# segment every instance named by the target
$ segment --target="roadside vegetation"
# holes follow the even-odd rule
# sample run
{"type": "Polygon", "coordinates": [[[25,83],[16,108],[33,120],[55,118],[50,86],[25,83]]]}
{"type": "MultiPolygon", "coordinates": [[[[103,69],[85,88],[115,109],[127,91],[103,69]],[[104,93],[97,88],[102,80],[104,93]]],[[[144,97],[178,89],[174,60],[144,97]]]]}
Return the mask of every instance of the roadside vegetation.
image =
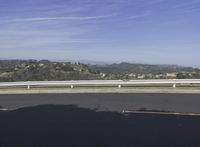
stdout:
{"type": "Polygon", "coordinates": [[[105,65],[88,65],[77,62],[78,63],[64,62],[53,62],[46,60],[39,60],[41,61],[33,60],[0,60],[0,82],[9,81],[42,81],[65,80],[115,80],[119,79],[123,80],[144,79],[200,79],[200,69],[193,68],[189,67],[183,67],[172,65],[159,65],[137,64],[133,64],[125,63],[105,65]]]}

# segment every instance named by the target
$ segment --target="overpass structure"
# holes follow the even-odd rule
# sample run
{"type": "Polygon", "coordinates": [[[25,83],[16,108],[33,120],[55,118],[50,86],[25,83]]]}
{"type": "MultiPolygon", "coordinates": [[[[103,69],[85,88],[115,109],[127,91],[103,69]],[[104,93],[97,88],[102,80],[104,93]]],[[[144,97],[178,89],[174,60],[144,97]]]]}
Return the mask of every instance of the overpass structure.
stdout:
{"type": "Polygon", "coordinates": [[[32,87],[50,87],[55,86],[53,87],[63,86],[72,88],[79,87],[108,87],[106,86],[113,87],[119,87],[117,88],[136,86],[134,87],[141,86],[149,87],[152,86],[169,86],[175,88],[178,86],[191,86],[193,85],[200,86],[200,79],[157,79],[155,80],[88,80],[62,81],[34,81],[14,82],[0,82],[0,88],[22,87],[27,87],[25,88],[29,89],[32,87]]]}

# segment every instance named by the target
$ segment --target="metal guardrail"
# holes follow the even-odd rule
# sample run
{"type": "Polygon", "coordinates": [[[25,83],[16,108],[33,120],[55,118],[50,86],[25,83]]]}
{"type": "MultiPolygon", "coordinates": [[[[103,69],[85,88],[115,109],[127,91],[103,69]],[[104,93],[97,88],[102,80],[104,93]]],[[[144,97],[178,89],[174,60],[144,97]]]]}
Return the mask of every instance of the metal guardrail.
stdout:
{"type": "Polygon", "coordinates": [[[139,85],[137,86],[142,85],[147,86],[155,84],[165,84],[170,85],[174,88],[176,88],[176,85],[179,84],[200,84],[200,79],[161,79],[157,80],[130,80],[126,81],[122,80],[85,80],[67,81],[33,81],[15,82],[0,82],[0,89],[1,87],[5,87],[10,88],[8,87],[26,86],[29,90],[31,87],[32,86],[41,86],[45,87],[50,86],[69,86],[72,88],[74,88],[74,86],[116,86],[119,88],[123,87],[121,86],[139,85]]]}

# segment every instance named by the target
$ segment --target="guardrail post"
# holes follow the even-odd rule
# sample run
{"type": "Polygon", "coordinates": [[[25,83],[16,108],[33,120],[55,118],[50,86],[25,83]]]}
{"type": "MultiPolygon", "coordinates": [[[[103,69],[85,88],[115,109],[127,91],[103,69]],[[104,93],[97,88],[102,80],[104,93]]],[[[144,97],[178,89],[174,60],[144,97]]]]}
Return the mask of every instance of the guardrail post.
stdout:
{"type": "Polygon", "coordinates": [[[27,89],[30,89],[30,85],[29,86],[28,84],[27,89]]]}
{"type": "Polygon", "coordinates": [[[121,85],[118,85],[118,88],[121,88],[121,85]]]}
{"type": "Polygon", "coordinates": [[[173,88],[176,88],[176,84],[173,84],[173,88]]]}
{"type": "Polygon", "coordinates": [[[71,85],[71,89],[75,88],[73,87],[75,86],[71,85]]]}

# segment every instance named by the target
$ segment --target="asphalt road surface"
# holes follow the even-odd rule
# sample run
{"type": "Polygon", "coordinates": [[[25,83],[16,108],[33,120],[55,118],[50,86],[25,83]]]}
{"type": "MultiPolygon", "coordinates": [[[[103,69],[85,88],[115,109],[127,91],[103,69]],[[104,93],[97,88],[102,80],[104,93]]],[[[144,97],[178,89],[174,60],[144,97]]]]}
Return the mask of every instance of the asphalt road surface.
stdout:
{"type": "Polygon", "coordinates": [[[79,107],[92,109],[96,109],[100,111],[114,111],[121,112],[124,110],[134,110],[143,109],[165,111],[181,112],[185,112],[200,113],[200,94],[136,94],[132,93],[114,94],[105,94],[100,94],[28,94],[0,95],[0,106],[9,110],[12,110],[20,108],[48,104],[54,104],[71,105],[75,105],[79,107]]]}
{"type": "Polygon", "coordinates": [[[200,116],[194,116],[151,114],[143,114],[127,113],[129,114],[117,113],[126,110],[135,110],[143,108],[147,109],[183,112],[191,112],[200,113],[200,95],[196,94],[29,94],[31,95],[24,94],[22,95],[0,95],[0,105],[4,108],[11,110],[12,111],[0,111],[0,147],[11,147],[15,146],[26,147],[53,147],[57,146],[62,147],[118,147],[144,147],[148,146],[153,147],[187,147],[200,146],[200,142],[199,138],[200,134],[200,116]]]}

